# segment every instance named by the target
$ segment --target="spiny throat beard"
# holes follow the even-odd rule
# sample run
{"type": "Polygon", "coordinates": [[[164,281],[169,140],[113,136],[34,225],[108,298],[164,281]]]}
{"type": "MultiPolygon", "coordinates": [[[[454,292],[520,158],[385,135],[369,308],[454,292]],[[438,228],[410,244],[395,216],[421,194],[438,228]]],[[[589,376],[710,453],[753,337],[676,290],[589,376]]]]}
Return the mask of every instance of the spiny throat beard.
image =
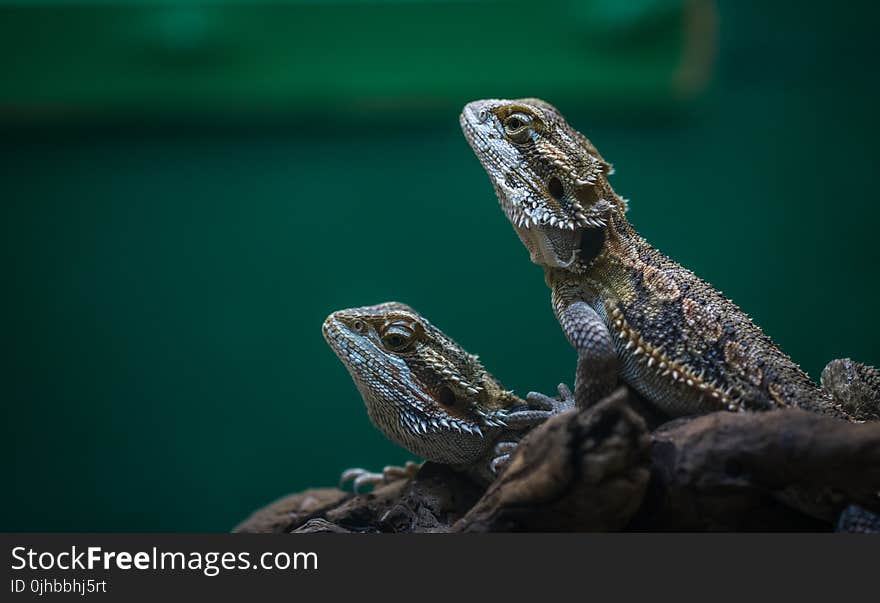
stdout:
{"type": "Polygon", "coordinates": [[[564,268],[570,267],[577,260],[580,235],[580,229],[574,230],[565,230],[549,227],[537,227],[527,228],[518,226],[515,230],[523,243],[529,251],[532,262],[542,266],[564,268]]]}

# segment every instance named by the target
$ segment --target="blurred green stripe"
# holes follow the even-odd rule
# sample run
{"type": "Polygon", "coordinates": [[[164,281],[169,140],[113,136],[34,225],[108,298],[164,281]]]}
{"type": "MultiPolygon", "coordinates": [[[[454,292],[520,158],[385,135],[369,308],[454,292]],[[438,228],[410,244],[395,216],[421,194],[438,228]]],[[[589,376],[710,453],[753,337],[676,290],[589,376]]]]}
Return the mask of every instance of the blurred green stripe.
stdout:
{"type": "Polygon", "coordinates": [[[319,105],[399,109],[461,102],[472,97],[532,95],[587,99],[606,106],[622,102],[648,105],[675,102],[696,92],[711,63],[688,54],[713,55],[714,24],[711,18],[697,19],[711,3],[658,0],[623,3],[596,0],[579,2],[548,1],[539,7],[529,2],[295,2],[272,4],[177,2],[142,3],[50,3],[0,6],[0,40],[4,76],[0,85],[0,111],[7,120],[56,115],[74,115],[108,111],[132,114],[190,111],[294,111],[319,105]]]}

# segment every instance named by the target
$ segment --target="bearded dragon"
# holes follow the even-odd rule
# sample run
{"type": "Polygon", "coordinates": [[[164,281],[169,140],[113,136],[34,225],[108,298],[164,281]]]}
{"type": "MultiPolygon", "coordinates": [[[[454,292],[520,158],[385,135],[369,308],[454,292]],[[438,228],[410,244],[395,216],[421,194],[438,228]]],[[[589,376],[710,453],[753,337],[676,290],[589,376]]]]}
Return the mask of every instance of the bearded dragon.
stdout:
{"type": "MultiPolygon", "coordinates": [[[[562,391],[563,400],[553,400],[544,396],[524,400],[505,389],[483,366],[477,356],[470,354],[410,307],[395,301],[377,305],[339,310],[328,316],[321,328],[326,341],[348,370],[362,396],[371,422],[388,438],[417,456],[464,471],[486,485],[507,461],[521,435],[550,416],[570,407],[570,392],[562,391]]],[[[362,485],[386,482],[413,474],[420,466],[412,462],[405,467],[386,467],[381,474],[357,468],[344,471],[341,482],[353,480],[356,490],[362,485]]]]}
{"type": "MultiPolygon", "coordinates": [[[[744,312],[710,285],[651,246],[626,219],[627,203],[609,184],[612,167],[585,136],[573,129],[553,106],[538,99],[473,101],[465,106],[459,120],[465,136],[491,180],[503,211],[535,263],[543,267],[556,317],[578,356],[574,394],[578,407],[588,407],[612,391],[619,377],[665,412],[675,417],[719,410],[737,411],[797,407],[856,421],[876,412],[876,391],[872,410],[834,397],[832,390],[818,387],[744,312]]],[[[878,369],[853,363],[854,373],[870,375],[876,385],[878,369]]],[[[834,369],[828,376],[843,375],[846,371],[834,369]]]]}

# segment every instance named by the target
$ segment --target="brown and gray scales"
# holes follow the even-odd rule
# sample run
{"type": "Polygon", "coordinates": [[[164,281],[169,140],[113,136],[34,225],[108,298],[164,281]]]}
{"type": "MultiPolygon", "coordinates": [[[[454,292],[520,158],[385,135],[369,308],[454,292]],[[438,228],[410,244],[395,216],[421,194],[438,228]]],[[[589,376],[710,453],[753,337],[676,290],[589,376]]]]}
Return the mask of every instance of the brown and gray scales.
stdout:
{"type": "MultiPolygon", "coordinates": [[[[844,416],[846,412],[822,390],[752,322],[748,316],[709,284],[650,246],[621,215],[611,215],[605,230],[606,244],[584,276],[592,295],[603,304],[609,327],[621,360],[623,378],[673,415],[681,415],[727,408],[757,410],[794,406],[844,416]]],[[[558,282],[566,282],[566,275],[559,275],[558,282]]]]}
{"type": "MultiPolygon", "coordinates": [[[[543,266],[558,320],[579,355],[575,394],[580,407],[592,405],[612,390],[619,376],[666,412],[678,416],[724,409],[736,411],[797,407],[852,420],[868,417],[817,385],[732,302],[706,282],[658,251],[636,232],[626,218],[627,203],[607,182],[612,169],[588,139],[572,128],[555,108],[539,99],[491,100],[469,102],[459,119],[465,135],[492,182],[503,210],[536,264],[543,266]]],[[[877,369],[855,364],[875,376],[877,369]]]]}
{"type": "MultiPolygon", "coordinates": [[[[521,435],[550,416],[569,407],[567,401],[530,403],[507,390],[485,369],[476,356],[469,353],[410,307],[395,301],[376,305],[338,310],[327,317],[322,328],[325,339],[346,367],[362,395],[370,421],[391,440],[424,459],[453,466],[488,482],[508,459],[521,435]]],[[[355,484],[388,481],[387,467],[382,475],[355,469],[345,472],[342,479],[353,477],[355,484]]],[[[394,475],[411,474],[407,469],[391,468],[394,475]]]]}

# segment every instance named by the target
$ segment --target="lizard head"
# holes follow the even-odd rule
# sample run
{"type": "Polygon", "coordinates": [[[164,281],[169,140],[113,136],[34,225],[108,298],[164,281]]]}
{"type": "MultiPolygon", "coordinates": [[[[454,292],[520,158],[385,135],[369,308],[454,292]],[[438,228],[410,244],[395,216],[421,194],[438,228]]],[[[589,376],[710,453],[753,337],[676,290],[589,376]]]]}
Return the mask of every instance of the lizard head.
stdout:
{"type": "Polygon", "coordinates": [[[461,126],[466,138],[489,176],[505,213],[531,254],[532,261],[542,266],[568,268],[577,261],[582,248],[587,245],[593,247],[597,237],[615,212],[625,213],[626,202],[614,193],[606,178],[613,170],[588,139],[571,127],[554,107],[539,99],[500,100],[489,99],[471,102],[464,107],[460,117],[461,126]]]}
{"type": "Polygon", "coordinates": [[[390,439],[420,457],[445,464],[466,465],[482,457],[494,443],[494,435],[504,428],[505,410],[524,402],[504,389],[483,367],[476,356],[469,354],[410,307],[395,301],[378,305],[340,310],[329,315],[323,325],[323,333],[327,342],[349,371],[363,398],[371,421],[390,439]]]}

